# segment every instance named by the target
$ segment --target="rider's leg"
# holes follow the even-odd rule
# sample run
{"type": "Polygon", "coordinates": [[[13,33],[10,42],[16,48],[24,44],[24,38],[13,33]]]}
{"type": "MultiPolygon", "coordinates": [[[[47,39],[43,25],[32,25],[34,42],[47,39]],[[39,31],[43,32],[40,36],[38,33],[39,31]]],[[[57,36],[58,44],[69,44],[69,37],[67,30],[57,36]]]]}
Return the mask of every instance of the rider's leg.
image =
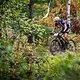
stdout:
{"type": "Polygon", "coordinates": [[[63,35],[65,39],[65,41],[66,39],[69,44],[70,37],[68,33],[64,33],[63,35]]]}

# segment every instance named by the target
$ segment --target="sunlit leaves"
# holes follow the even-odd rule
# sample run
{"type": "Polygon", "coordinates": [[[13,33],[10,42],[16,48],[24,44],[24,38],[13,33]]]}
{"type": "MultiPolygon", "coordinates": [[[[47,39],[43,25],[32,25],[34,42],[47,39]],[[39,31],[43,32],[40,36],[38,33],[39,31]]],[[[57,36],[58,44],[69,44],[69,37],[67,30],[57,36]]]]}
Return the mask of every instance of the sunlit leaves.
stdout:
{"type": "Polygon", "coordinates": [[[53,8],[57,7],[56,3],[55,2],[51,2],[51,7],[53,8]]]}
{"type": "Polygon", "coordinates": [[[51,0],[33,0],[34,3],[47,3],[51,0]]]}
{"type": "Polygon", "coordinates": [[[67,2],[67,0],[59,0],[60,4],[66,4],[67,2]]]}

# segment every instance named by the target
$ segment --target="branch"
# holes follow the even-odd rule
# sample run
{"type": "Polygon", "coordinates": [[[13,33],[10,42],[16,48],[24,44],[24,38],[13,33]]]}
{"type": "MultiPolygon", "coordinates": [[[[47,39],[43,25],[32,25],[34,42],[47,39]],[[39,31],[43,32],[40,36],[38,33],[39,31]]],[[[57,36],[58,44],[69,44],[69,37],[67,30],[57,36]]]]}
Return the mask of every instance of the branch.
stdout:
{"type": "Polygon", "coordinates": [[[43,19],[47,17],[48,17],[50,9],[50,6],[51,0],[48,4],[47,14],[41,19],[43,19]]]}

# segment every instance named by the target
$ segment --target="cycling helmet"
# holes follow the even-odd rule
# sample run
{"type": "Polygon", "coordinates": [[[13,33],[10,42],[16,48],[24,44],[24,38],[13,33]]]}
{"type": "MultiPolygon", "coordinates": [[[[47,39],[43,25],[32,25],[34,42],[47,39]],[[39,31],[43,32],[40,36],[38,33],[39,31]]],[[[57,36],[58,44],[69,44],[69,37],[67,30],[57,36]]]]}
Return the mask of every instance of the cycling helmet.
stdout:
{"type": "Polygon", "coordinates": [[[61,19],[59,17],[55,17],[54,20],[55,21],[59,21],[61,19]]]}

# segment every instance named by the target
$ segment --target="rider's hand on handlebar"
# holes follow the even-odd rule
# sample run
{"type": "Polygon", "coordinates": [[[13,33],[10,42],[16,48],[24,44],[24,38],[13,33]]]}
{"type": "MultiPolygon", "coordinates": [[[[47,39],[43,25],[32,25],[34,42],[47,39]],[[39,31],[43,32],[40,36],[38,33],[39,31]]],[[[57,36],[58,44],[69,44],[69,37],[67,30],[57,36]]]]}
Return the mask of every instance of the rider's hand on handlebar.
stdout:
{"type": "Polygon", "coordinates": [[[63,35],[61,34],[63,33],[58,33],[59,36],[63,35]]]}
{"type": "Polygon", "coordinates": [[[50,32],[50,35],[53,35],[54,33],[55,32],[50,32]]]}

